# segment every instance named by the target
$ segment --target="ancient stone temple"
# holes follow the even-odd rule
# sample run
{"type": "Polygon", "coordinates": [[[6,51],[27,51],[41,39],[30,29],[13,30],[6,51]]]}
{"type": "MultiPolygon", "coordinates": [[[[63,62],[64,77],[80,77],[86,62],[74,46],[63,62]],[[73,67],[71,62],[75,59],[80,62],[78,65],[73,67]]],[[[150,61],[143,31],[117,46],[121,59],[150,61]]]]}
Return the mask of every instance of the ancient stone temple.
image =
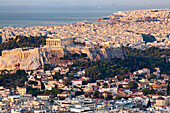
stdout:
{"type": "Polygon", "coordinates": [[[55,47],[61,47],[70,46],[74,45],[74,38],[47,38],[46,41],[46,46],[49,46],[52,47],[50,46],[55,47]]]}

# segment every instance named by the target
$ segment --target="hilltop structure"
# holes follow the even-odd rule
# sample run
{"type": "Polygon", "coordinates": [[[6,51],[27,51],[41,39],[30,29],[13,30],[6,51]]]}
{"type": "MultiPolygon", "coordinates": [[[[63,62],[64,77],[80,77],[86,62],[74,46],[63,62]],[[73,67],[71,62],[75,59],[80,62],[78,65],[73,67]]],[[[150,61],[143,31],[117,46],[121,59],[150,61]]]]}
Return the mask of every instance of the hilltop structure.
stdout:
{"type": "MultiPolygon", "coordinates": [[[[62,60],[59,58],[62,58],[65,54],[66,56],[70,55],[77,54],[81,55],[83,53],[87,54],[87,58],[88,58],[93,61],[100,60],[110,60],[113,58],[125,58],[126,55],[122,48],[111,48],[113,47],[107,48],[101,48],[97,47],[93,48],[85,47],[70,47],[58,47],[51,45],[53,46],[48,46],[37,48],[17,48],[15,49],[2,51],[2,56],[0,56],[0,70],[13,70],[17,68],[18,69],[31,70],[35,70],[43,67],[45,63],[49,63],[50,59],[52,56],[56,56],[54,57],[58,59],[56,60],[62,60]]],[[[52,61],[53,65],[59,65],[57,61],[53,62],[52,61]]],[[[70,42],[69,44],[71,44],[70,42]]],[[[65,62],[64,64],[66,64],[65,62]]]]}
{"type": "Polygon", "coordinates": [[[59,47],[63,47],[70,46],[74,45],[74,38],[70,37],[66,37],[62,38],[47,38],[46,41],[46,46],[59,47]]]}

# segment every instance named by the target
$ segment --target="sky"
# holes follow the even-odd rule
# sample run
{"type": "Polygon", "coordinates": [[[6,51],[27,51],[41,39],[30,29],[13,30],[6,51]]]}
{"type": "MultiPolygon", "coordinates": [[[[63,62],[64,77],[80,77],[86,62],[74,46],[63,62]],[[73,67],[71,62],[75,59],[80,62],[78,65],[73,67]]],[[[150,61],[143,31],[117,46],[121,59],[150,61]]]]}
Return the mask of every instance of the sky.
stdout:
{"type": "Polygon", "coordinates": [[[81,6],[86,5],[110,5],[114,4],[117,5],[115,4],[124,5],[148,5],[146,4],[154,5],[158,5],[163,4],[161,5],[166,5],[170,4],[170,0],[0,0],[1,6],[6,5],[18,5],[16,6],[25,5],[23,6],[28,5],[26,6],[31,5],[32,7],[32,5],[36,6],[37,5],[83,5],[81,6]]]}
{"type": "Polygon", "coordinates": [[[38,4],[45,5],[93,5],[97,4],[100,5],[104,3],[111,3],[115,2],[113,3],[117,2],[113,0],[114,1],[110,0],[28,0],[30,1],[26,0],[0,0],[2,1],[1,4],[2,5],[40,5],[38,4]]]}
{"type": "Polygon", "coordinates": [[[104,10],[127,10],[142,9],[161,8],[170,8],[170,0],[0,0],[0,11],[43,11],[47,10],[51,11],[55,9],[55,11],[58,10],[58,11],[63,10],[67,11],[72,10],[77,10],[75,11],[82,10],[97,10],[95,9],[104,10]]]}

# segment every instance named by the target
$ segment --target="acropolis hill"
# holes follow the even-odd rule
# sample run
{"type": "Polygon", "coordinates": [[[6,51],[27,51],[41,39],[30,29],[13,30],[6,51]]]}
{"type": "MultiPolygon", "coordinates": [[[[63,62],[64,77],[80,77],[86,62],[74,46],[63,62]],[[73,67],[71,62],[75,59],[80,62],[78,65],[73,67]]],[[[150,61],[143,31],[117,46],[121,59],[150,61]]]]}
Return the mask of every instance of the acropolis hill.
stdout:
{"type": "MultiPolygon", "coordinates": [[[[86,53],[88,58],[91,60],[108,60],[112,58],[124,58],[125,56],[125,54],[122,48],[97,48],[73,47],[66,48],[50,47],[42,47],[40,48],[20,48],[2,52],[2,57],[0,57],[0,70],[6,70],[4,69],[11,70],[16,69],[16,68],[20,69],[29,70],[34,70],[43,67],[44,63],[49,63],[50,59],[53,55],[58,59],[59,61],[57,61],[52,63],[54,64],[55,62],[55,65],[61,65],[59,58],[63,57],[65,55],[73,54],[78,53],[76,54],[86,53]]],[[[67,61],[68,63],[70,62],[68,61],[67,61]]]]}
{"type": "Polygon", "coordinates": [[[125,46],[138,49],[145,49],[153,46],[165,49],[169,49],[170,45],[170,9],[152,9],[148,10],[121,11],[114,13],[107,17],[97,20],[105,23],[98,23],[100,24],[92,23],[87,21],[72,23],[65,25],[38,26],[30,27],[16,27],[12,26],[0,28],[0,37],[4,43],[16,38],[16,36],[24,36],[29,37],[31,36],[35,37],[39,36],[48,37],[46,41],[46,46],[38,48],[32,48],[26,49],[20,48],[12,50],[2,51],[2,57],[0,57],[0,70],[7,69],[15,69],[16,67],[22,69],[28,69],[28,70],[40,68],[42,67],[44,63],[49,62],[53,53],[57,58],[61,58],[64,55],[68,55],[76,53],[80,54],[83,53],[87,53],[88,58],[92,60],[103,59],[110,59],[115,57],[120,58],[124,58],[124,53],[121,47],[125,46]],[[84,47],[74,46],[74,42],[84,44],[84,47]]]}

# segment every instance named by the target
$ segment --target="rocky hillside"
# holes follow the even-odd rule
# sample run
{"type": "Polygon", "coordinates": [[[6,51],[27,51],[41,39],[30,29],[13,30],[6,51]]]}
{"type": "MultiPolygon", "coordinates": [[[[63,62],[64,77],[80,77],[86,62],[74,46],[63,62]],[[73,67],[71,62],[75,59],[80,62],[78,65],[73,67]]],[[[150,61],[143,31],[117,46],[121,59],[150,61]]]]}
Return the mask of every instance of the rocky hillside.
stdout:
{"type": "Polygon", "coordinates": [[[87,58],[88,58],[91,60],[109,60],[112,58],[125,58],[126,56],[126,55],[122,48],[53,48],[43,47],[41,48],[20,48],[2,52],[2,56],[0,58],[0,70],[5,70],[5,69],[9,70],[13,70],[17,68],[19,69],[30,70],[35,70],[43,67],[44,63],[49,63],[49,59],[51,58],[51,55],[55,56],[58,58],[60,58],[64,56],[65,55],[75,54],[80,54],[84,53],[87,54],[87,58]]]}

